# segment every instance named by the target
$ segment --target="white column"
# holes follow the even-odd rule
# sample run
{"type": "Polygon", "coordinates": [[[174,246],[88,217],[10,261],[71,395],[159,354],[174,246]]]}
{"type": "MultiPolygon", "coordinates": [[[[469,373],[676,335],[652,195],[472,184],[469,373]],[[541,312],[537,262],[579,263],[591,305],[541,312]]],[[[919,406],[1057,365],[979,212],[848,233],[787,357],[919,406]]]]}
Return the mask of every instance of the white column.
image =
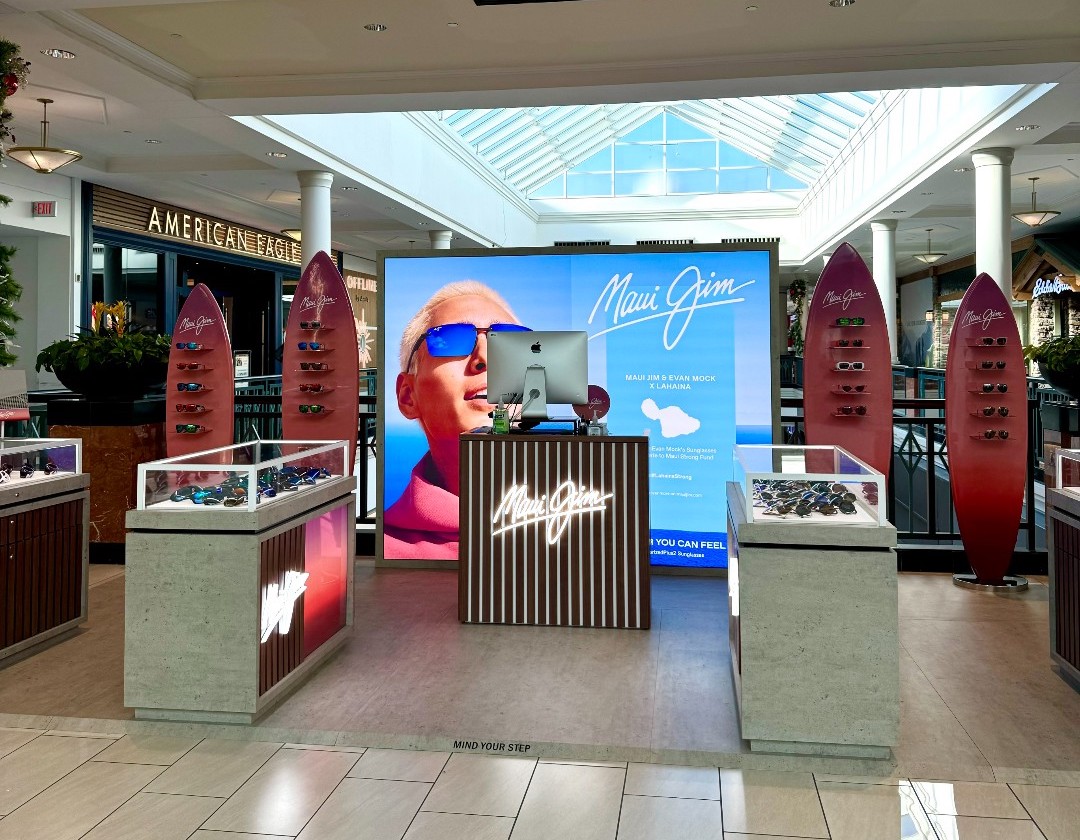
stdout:
{"type": "Polygon", "coordinates": [[[432,249],[439,250],[449,250],[452,236],[452,231],[446,230],[429,230],[429,237],[432,249]]]}
{"type": "Polygon", "coordinates": [[[1010,148],[990,148],[978,150],[972,153],[976,177],[976,274],[983,273],[990,275],[1003,291],[1007,300],[1012,301],[1012,269],[1010,236],[1011,220],[1011,165],[1015,151],[1010,148]]]}
{"type": "Polygon", "coordinates": [[[880,296],[888,331],[888,335],[891,358],[895,363],[897,359],[896,276],[896,232],[898,221],[893,219],[871,221],[873,240],[872,260],[874,281],[880,296]]]}
{"type": "Polygon", "coordinates": [[[301,268],[305,269],[316,253],[324,250],[328,255],[331,250],[331,224],[330,189],[333,179],[332,173],[321,171],[301,171],[297,173],[301,189],[301,268]]]}

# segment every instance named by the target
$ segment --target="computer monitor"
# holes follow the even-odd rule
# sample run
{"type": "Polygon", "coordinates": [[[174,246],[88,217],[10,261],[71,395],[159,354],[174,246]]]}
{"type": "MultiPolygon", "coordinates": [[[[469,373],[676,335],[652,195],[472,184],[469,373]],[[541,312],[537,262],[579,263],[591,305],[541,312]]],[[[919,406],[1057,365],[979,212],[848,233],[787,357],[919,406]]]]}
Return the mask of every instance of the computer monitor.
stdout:
{"type": "Polygon", "coordinates": [[[547,420],[549,404],[582,404],[588,402],[588,337],[585,331],[527,331],[523,332],[488,332],[487,337],[487,398],[489,403],[522,404],[521,418],[528,420],[547,420]]]}

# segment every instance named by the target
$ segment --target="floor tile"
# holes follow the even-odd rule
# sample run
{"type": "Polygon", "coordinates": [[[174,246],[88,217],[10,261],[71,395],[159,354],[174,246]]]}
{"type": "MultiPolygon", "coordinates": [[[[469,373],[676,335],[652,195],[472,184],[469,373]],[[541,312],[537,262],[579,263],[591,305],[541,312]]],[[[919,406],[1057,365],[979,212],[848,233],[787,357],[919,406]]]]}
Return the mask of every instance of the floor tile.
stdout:
{"type": "Polygon", "coordinates": [[[696,840],[723,840],[723,823],[721,802],[714,800],[675,799],[641,796],[624,796],[616,840],[671,840],[675,838],[692,838],[696,840]]]}
{"type": "Polygon", "coordinates": [[[23,746],[36,738],[41,734],[43,730],[27,729],[0,729],[0,758],[23,746]]]}
{"type": "Polygon", "coordinates": [[[515,824],[514,818],[427,812],[417,814],[403,840],[508,840],[515,824]]]}
{"type": "Polygon", "coordinates": [[[760,771],[719,770],[725,829],[736,833],[790,835],[803,837],[824,838],[829,837],[812,774],[760,771]]]}
{"type": "Polygon", "coordinates": [[[283,835],[257,835],[245,833],[206,831],[200,830],[191,835],[190,840],[293,840],[293,838],[283,835]]]}
{"type": "Polygon", "coordinates": [[[639,795],[680,798],[717,800],[721,798],[719,773],[716,767],[690,767],[666,765],[631,763],[627,767],[625,794],[630,795],[639,795]]]}
{"type": "Polygon", "coordinates": [[[349,777],[409,781],[435,782],[450,756],[449,752],[439,752],[381,749],[368,749],[349,773],[349,777]]]}
{"type": "Polygon", "coordinates": [[[68,730],[46,730],[43,734],[44,737],[66,737],[106,739],[115,741],[123,737],[123,733],[112,733],[88,731],[68,730]]]}
{"type": "Polygon", "coordinates": [[[62,779],[6,817],[0,824],[0,840],[77,840],[130,798],[163,771],[157,766],[99,763],[89,762],[72,771],[62,779]]]}
{"type": "Polygon", "coordinates": [[[911,785],[907,782],[891,785],[818,782],[819,796],[832,840],[924,840],[937,840],[928,818],[911,785]]]}
{"type": "Polygon", "coordinates": [[[897,776],[852,776],[832,774],[814,773],[814,777],[819,784],[824,782],[850,784],[871,785],[890,785],[895,786],[904,780],[897,776]]]}
{"type": "Polygon", "coordinates": [[[1006,784],[991,783],[935,782],[912,780],[912,784],[925,810],[930,814],[1019,819],[1028,819],[1028,814],[1006,784]]]}
{"type": "Polygon", "coordinates": [[[367,748],[363,747],[336,745],[314,745],[294,743],[287,743],[283,745],[285,749],[299,749],[320,751],[341,752],[348,752],[361,754],[365,752],[367,748]]]}
{"type": "Polygon", "coordinates": [[[1013,791],[1048,840],[1075,840],[1080,832],[1077,827],[1080,826],[1080,788],[1038,786],[1026,785],[1010,785],[1013,791]]]}
{"type": "Polygon", "coordinates": [[[357,754],[304,750],[279,750],[201,827],[208,830],[297,835],[356,762],[357,754]]]}
{"type": "Polygon", "coordinates": [[[573,765],[616,768],[626,770],[627,766],[627,762],[610,761],[592,761],[568,759],[539,759],[539,764],[554,764],[573,765]]]}
{"type": "Polygon", "coordinates": [[[119,564],[100,564],[92,563],[89,566],[88,587],[93,587],[124,574],[124,566],[119,564]]]}
{"type": "Polygon", "coordinates": [[[803,838],[787,837],[772,835],[753,835],[738,833],[732,833],[728,832],[723,835],[724,840],[803,840],[803,838]]]}
{"type": "Polygon", "coordinates": [[[215,798],[146,793],[138,793],[111,814],[81,840],[186,840],[225,800],[215,798]]]}
{"type": "Polygon", "coordinates": [[[974,817],[962,817],[943,815],[931,815],[930,818],[939,836],[948,840],[1047,840],[1032,821],[974,817]]]}
{"type": "Polygon", "coordinates": [[[424,804],[424,811],[476,814],[494,816],[516,816],[536,765],[536,760],[469,754],[453,754],[424,804]]]}
{"type": "Polygon", "coordinates": [[[38,738],[0,759],[0,779],[4,780],[0,788],[0,814],[10,813],[85,762],[109,746],[110,742],[101,739],[53,738],[38,738]]]}
{"type": "Polygon", "coordinates": [[[147,790],[151,792],[204,796],[229,797],[239,789],[282,745],[276,743],[230,741],[209,739],[201,742],[162,774],[147,790]]]}
{"type": "Polygon", "coordinates": [[[432,786],[425,783],[345,778],[298,836],[296,840],[400,840],[411,823],[432,786]]]}
{"type": "Polygon", "coordinates": [[[141,735],[125,735],[95,757],[95,761],[143,764],[172,765],[200,742],[198,738],[178,738],[163,736],[141,735]]]}
{"type": "Polygon", "coordinates": [[[577,840],[610,840],[616,835],[626,771],[619,768],[588,767],[573,765],[538,764],[534,772],[514,827],[514,840],[563,840],[571,837],[577,840]]]}

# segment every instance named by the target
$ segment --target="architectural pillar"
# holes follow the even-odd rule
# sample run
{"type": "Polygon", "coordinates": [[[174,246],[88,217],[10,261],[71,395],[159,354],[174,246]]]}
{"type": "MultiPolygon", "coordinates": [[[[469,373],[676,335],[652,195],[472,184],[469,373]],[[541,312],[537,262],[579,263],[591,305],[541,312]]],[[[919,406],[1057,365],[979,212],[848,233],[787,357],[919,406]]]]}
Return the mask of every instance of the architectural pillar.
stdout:
{"type": "Polygon", "coordinates": [[[448,230],[429,230],[429,236],[432,249],[439,250],[449,250],[452,236],[452,232],[448,230]]]}
{"type": "Polygon", "coordinates": [[[891,358],[894,363],[898,357],[896,303],[897,294],[896,275],[896,240],[897,220],[893,219],[871,221],[873,240],[872,259],[874,280],[880,296],[888,331],[891,358]]]}
{"type": "Polygon", "coordinates": [[[989,148],[975,151],[972,155],[976,177],[975,211],[976,215],[976,274],[985,273],[992,277],[1002,290],[1007,300],[1013,301],[1011,246],[1010,236],[1011,226],[1011,165],[1015,151],[1010,148],[989,148]]]}
{"type": "Polygon", "coordinates": [[[301,171],[297,173],[301,189],[301,270],[305,269],[316,253],[323,251],[330,255],[331,247],[331,223],[330,190],[333,179],[332,173],[320,171],[301,171]]]}

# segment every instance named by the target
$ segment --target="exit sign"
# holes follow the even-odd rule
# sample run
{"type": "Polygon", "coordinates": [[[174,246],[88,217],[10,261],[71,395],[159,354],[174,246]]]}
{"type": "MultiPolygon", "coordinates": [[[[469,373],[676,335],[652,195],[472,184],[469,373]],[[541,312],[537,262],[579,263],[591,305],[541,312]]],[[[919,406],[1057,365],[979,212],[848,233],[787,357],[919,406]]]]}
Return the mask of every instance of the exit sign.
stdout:
{"type": "Polygon", "coordinates": [[[32,203],[32,217],[56,217],[56,201],[36,201],[32,203]]]}

